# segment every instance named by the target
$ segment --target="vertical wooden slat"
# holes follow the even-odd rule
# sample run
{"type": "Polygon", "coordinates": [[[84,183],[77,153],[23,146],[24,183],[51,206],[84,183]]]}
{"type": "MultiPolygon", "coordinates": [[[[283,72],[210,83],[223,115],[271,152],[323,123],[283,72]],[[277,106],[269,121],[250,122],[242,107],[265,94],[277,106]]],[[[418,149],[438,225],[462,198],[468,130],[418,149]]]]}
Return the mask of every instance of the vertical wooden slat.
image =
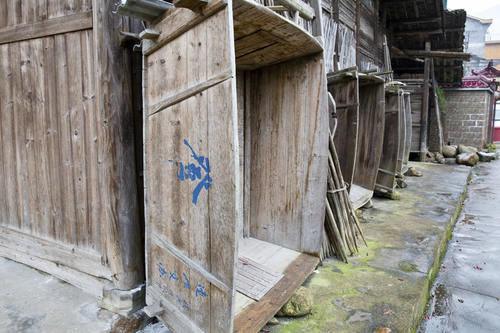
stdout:
{"type": "Polygon", "coordinates": [[[73,165],[71,147],[71,133],[69,95],[69,82],[68,78],[71,74],[68,72],[67,35],[55,35],[56,63],[57,100],[59,137],[60,145],[60,168],[62,188],[63,208],[63,218],[60,226],[64,232],[63,240],[74,245],[76,241],[75,219],[76,221],[75,202],[75,195],[73,179],[73,165]]]}
{"type": "Polygon", "coordinates": [[[74,189],[75,210],[76,220],[72,222],[75,224],[76,240],[76,244],[86,247],[88,243],[87,197],[86,193],[87,187],[85,145],[85,140],[86,136],[84,124],[85,120],[82,91],[83,86],[82,79],[82,57],[80,33],[71,33],[66,35],[68,48],[67,49],[68,90],[70,134],[71,148],[72,174],[72,178],[74,189]]]}
{"type": "Polygon", "coordinates": [[[98,139],[95,104],[95,89],[94,70],[92,30],[81,32],[82,58],[82,67],[83,73],[82,77],[83,85],[83,105],[85,117],[85,146],[87,185],[87,208],[88,222],[87,231],[89,235],[88,240],[90,247],[97,250],[101,250],[100,237],[100,225],[99,221],[100,199],[100,193],[98,181],[98,170],[97,149],[98,139]]]}
{"type": "Polygon", "coordinates": [[[25,93],[23,85],[23,78],[27,79],[25,76],[26,66],[24,62],[27,56],[25,48],[22,48],[23,43],[18,43],[13,45],[9,60],[13,69],[14,114],[14,134],[16,137],[16,151],[17,181],[18,195],[17,202],[20,215],[19,227],[24,229],[29,232],[31,228],[30,222],[29,201],[28,167],[27,163],[26,146],[28,144],[26,136],[26,126],[25,121],[27,105],[25,93]]]}
{"type": "Polygon", "coordinates": [[[47,73],[45,69],[45,60],[43,52],[44,39],[36,39],[31,41],[32,49],[33,90],[32,94],[33,98],[33,116],[34,138],[33,146],[34,150],[34,180],[34,184],[36,181],[36,206],[37,212],[35,216],[34,224],[38,225],[40,235],[47,237],[52,236],[50,233],[50,214],[51,200],[50,189],[48,165],[48,141],[46,113],[47,99],[44,86],[45,82],[45,76],[53,73],[47,73]]]}
{"type": "MultiPolygon", "coordinates": [[[[5,161],[7,161],[7,151],[11,141],[9,140],[5,140],[4,134],[5,130],[4,129],[6,117],[5,113],[8,112],[8,105],[9,101],[7,99],[6,92],[8,84],[0,85],[0,142],[3,142],[0,145],[0,225],[8,225],[9,211],[8,212],[9,207],[7,202],[8,190],[9,190],[6,184],[7,180],[5,161]]],[[[0,60],[0,76],[4,78],[7,83],[8,81],[8,65],[5,60],[0,60]]],[[[0,59],[4,59],[8,60],[8,53],[7,55],[8,45],[0,45],[0,59]]],[[[0,27],[2,23],[0,13],[0,27]]],[[[0,9],[2,9],[1,4],[0,9]]]]}
{"type": "Polygon", "coordinates": [[[2,110],[2,140],[4,152],[5,157],[2,161],[5,172],[6,190],[6,197],[8,209],[8,225],[18,228],[20,227],[20,211],[18,203],[19,198],[18,193],[17,168],[17,156],[16,151],[17,147],[15,134],[14,95],[14,81],[17,76],[15,74],[16,68],[15,64],[11,62],[13,50],[13,45],[6,44],[1,46],[3,51],[1,55],[0,60],[6,79],[4,83],[1,87],[4,93],[5,102],[5,106],[2,110]]]}
{"type": "Polygon", "coordinates": [[[47,159],[49,175],[50,193],[50,224],[49,228],[52,239],[58,240],[63,239],[64,230],[62,224],[64,216],[63,214],[62,193],[60,170],[62,166],[60,162],[60,133],[58,123],[59,116],[57,98],[57,82],[55,42],[54,37],[44,38],[43,49],[43,53],[45,72],[44,80],[45,110],[47,145],[47,159]]]}

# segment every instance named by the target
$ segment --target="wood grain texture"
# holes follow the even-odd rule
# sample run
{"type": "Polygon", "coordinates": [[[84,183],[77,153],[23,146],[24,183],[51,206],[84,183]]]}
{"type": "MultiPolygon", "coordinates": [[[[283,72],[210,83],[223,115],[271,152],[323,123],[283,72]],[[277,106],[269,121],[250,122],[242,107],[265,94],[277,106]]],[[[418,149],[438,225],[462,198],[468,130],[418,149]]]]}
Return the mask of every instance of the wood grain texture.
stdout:
{"type": "Polygon", "coordinates": [[[15,260],[36,252],[41,258],[31,261],[35,266],[57,276],[71,276],[70,283],[95,289],[114,279],[118,287],[125,289],[134,287],[143,280],[140,232],[135,184],[135,164],[128,161],[134,160],[132,122],[127,120],[131,113],[130,92],[126,51],[119,50],[116,34],[119,29],[128,29],[128,20],[113,17],[110,6],[96,7],[95,23],[91,14],[92,4],[90,0],[67,1],[41,0],[37,1],[10,1],[0,7],[8,12],[9,16],[0,15],[0,56],[0,73],[8,84],[0,86],[0,136],[2,141],[0,170],[3,186],[0,202],[2,210],[0,223],[11,237],[2,241],[5,255],[15,260]],[[22,41],[5,40],[5,36],[13,31],[23,35],[22,41]],[[79,274],[65,274],[56,266],[60,263],[79,274]],[[120,262],[129,267],[128,273],[122,274],[120,262]],[[87,283],[93,276],[98,279],[91,283],[87,283]]]}
{"type": "Polygon", "coordinates": [[[145,108],[149,109],[153,105],[170,100],[160,112],[152,113],[145,118],[145,144],[147,255],[148,260],[147,281],[148,303],[160,301],[166,312],[160,316],[175,331],[192,331],[223,332],[232,330],[232,320],[237,226],[241,224],[240,184],[238,177],[239,168],[236,93],[236,78],[230,12],[228,7],[215,11],[211,16],[199,20],[181,9],[175,10],[155,27],[161,31],[169,30],[170,24],[189,27],[174,39],[166,41],[162,46],[145,53],[144,61],[147,67],[144,83],[145,108]],[[161,277],[158,272],[159,263],[176,273],[182,280],[176,284],[161,277]],[[186,172],[188,165],[199,167],[200,177],[190,178],[186,172]],[[209,186],[202,188],[196,197],[194,191],[206,176],[210,176],[209,186]],[[196,291],[198,284],[203,287],[205,297],[196,291]],[[190,287],[186,288],[181,283],[190,280],[190,287]]]}
{"type": "Polygon", "coordinates": [[[359,107],[359,96],[358,79],[356,77],[329,84],[328,89],[334,98],[337,104],[337,127],[334,136],[334,141],[339,158],[342,172],[345,182],[349,184],[353,183],[355,168],[357,146],[359,107]]]}
{"type": "Polygon", "coordinates": [[[120,17],[113,14],[114,2],[93,0],[94,54],[94,77],[99,86],[96,90],[96,112],[99,116],[98,121],[99,136],[98,147],[99,174],[98,181],[101,187],[102,218],[106,222],[102,224],[102,233],[106,235],[105,242],[106,259],[114,273],[114,284],[119,289],[125,290],[134,288],[144,280],[144,260],[141,254],[143,247],[139,217],[135,162],[133,112],[130,50],[120,48],[117,36],[121,30],[130,30],[131,23],[129,18],[120,17]]]}
{"type": "Polygon", "coordinates": [[[326,159],[328,131],[327,111],[325,105],[326,92],[324,79],[324,66],[320,56],[312,56],[261,69],[250,73],[251,79],[250,97],[251,129],[251,193],[250,236],[302,252],[318,253],[320,247],[321,227],[324,216],[318,215],[320,209],[312,202],[325,194],[326,190],[326,159]]]}
{"type": "Polygon", "coordinates": [[[23,0],[4,0],[0,5],[0,30],[6,28],[11,28],[15,26],[19,26],[25,24],[36,24],[51,20],[52,19],[91,11],[92,7],[92,0],[31,0],[27,1],[23,0]]]}
{"type": "Polygon", "coordinates": [[[50,19],[33,23],[27,23],[19,25],[15,25],[7,28],[0,29],[0,44],[14,42],[60,34],[82,30],[92,29],[92,12],[90,11],[50,19]]]}
{"type": "Polygon", "coordinates": [[[385,124],[384,107],[385,100],[384,93],[384,85],[382,81],[376,83],[362,86],[360,83],[359,92],[359,122],[356,163],[353,183],[362,186],[369,190],[374,190],[377,173],[383,146],[383,133],[385,124]]]}
{"type": "Polygon", "coordinates": [[[278,14],[267,8],[252,1],[242,0],[233,1],[234,31],[236,55],[236,64],[239,69],[253,69],[320,52],[322,51],[322,45],[309,33],[278,14]]]}
{"type": "Polygon", "coordinates": [[[398,171],[398,158],[400,161],[400,149],[401,129],[401,114],[404,110],[402,108],[401,99],[402,95],[401,91],[396,91],[392,93],[386,91],[385,98],[385,122],[383,134],[383,146],[378,171],[375,189],[382,194],[392,194],[396,185],[396,176],[400,171],[398,171]]]}

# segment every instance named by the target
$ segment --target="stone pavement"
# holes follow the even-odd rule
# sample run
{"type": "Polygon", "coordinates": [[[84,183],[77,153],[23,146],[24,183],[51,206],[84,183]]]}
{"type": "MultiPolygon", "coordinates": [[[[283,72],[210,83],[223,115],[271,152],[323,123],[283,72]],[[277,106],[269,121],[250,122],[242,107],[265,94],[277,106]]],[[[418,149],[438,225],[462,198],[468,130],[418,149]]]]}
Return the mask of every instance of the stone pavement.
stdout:
{"type": "Polygon", "coordinates": [[[449,243],[448,249],[433,287],[427,313],[423,320],[419,332],[424,333],[451,332],[478,333],[500,332],[500,160],[496,160],[489,163],[483,163],[473,169],[473,174],[463,209],[449,243]]]}
{"type": "Polygon", "coordinates": [[[313,297],[313,311],[311,315],[298,319],[280,318],[281,326],[268,326],[264,329],[273,332],[326,332],[373,333],[380,329],[386,328],[385,332],[411,332],[416,329],[425,309],[429,287],[439,267],[439,259],[444,252],[452,229],[460,210],[471,168],[463,166],[414,163],[417,169],[423,172],[423,177],[419,178],[408,177],[408,188],[400,190],[401,201],[374,198],[374,208],[364,210],[362,227],[370,247],[362,247],[358,255],[347,264],[334,260],[327,261],[306,281],[305,286],[309,288],[313,297]]]}
{"type": "Polygon", "coordinates": [[[113,323],[117,320],[119,316],[98,308],[96,298],[73,286],[44,273],[7,259],[0,257],[0,279],[1,283],[0,296],[0,333],[35,332],[65,333],[70,332],[90,332],[94,333],[109,332],[113,323]]]}

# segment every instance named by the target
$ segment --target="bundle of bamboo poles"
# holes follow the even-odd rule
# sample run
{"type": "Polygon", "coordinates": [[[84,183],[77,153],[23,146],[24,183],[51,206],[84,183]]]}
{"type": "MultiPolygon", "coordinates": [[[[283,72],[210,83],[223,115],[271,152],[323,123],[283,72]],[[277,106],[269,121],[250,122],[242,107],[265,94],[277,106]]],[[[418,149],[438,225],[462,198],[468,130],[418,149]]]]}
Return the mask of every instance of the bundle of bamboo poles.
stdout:
{"type": "Polygon", "coordinates": [[[349,197],[346,184],[343,178],[337,153],[334,144],[331,132],[329,138],[328,175],[328,179],[326,203],[326,209],[321,256],[321,261],[325,258],[334,256],[347,263],[348,254],[353,255],[358,252],[358,241],[360,236],[366,246],[366,243],[359,222],[349,197]]]}

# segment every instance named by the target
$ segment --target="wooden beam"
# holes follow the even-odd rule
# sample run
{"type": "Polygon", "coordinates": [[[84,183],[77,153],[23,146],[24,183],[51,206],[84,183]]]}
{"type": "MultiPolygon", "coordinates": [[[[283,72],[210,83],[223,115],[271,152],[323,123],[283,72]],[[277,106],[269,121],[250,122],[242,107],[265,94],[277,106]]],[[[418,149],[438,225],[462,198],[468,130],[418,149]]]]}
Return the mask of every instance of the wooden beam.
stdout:
{"type": "Polygon", "coordinates": [[[99,177],[95,181],[101,186],[102,210],[102,234],[105,239],[103,248],[112,271],[114,285],[117,289],[129,290],[144,282],[144,256],[138,255],[144,251],[141,236],[136,178],[135,152],[133,142],[133,117],[131,58],[131,50],[120,48],[118,36],[121,30],[133,24],[129,18],[113,14],[114,1],[93,0],[94,69],[96,88],[95,105],[99,119],[97,129],[100,138],[98,149],[101,162],[99,166],[99,177]]]}
{"type": "Polygon", "coordinates": [[[402,50],[402,52],[408,56],[423,57],[438,58],[442,58],[453,59],[458,60],[469,61],[471,57],[470,53],[459,52],[441,51],[435,51],[415,50],[402,50]]]}
{"type": "Polygon", "coordinates": [[[65,33],[89,29],[93,28],[92,12],[90,11],[71,15],[63,16],[34,23],[17,25],[2,29],[0,29],[0,44],[15,42],[65,33]]]}
{"type": "MultiPolygon", "coordinates": [[[[418,30],[400,31],[394,32],[394,35],[398,37],[406,36],[419,35],[428,35],[443,34],[444,30],[440,28],[441,29],[423,30],[418,30]]],[[[452,28],[450,29],[446,29],[446,32],[457,32],[465,30],[462,28],[452,28]]]]}
{"type": "Polygon", "coordinates": [[[315,18],[315,14],[314,10],[311,6],[300,0],[276,0],[275,2],[288,8],[292,11],[295,11],[299,13],[300,17],[301,17],[307,20],[312,20],[315,18]]]}
{"type": "Polygon", "coordinates": [[[441,21],[441,17],[428,17],[426,18],[407,19],[397,20],[389,20],[389,25],[401,25],[420,24],[433,23],[437,23],[441,21]]]}
{"type": "MultiPolygon", "coordinates": [[[[425,58],[424,71],[424,79],[422,103],[421,115],[420,140],[420,160],[424,161],[427,150],[428,149],[427,144],[428,120],[429,98],[429,89],[430,67],[430,58],[425,58]]],[[[431,45],[430,41],[425,41],[425,51],[431,51],[431,45]]]]}

